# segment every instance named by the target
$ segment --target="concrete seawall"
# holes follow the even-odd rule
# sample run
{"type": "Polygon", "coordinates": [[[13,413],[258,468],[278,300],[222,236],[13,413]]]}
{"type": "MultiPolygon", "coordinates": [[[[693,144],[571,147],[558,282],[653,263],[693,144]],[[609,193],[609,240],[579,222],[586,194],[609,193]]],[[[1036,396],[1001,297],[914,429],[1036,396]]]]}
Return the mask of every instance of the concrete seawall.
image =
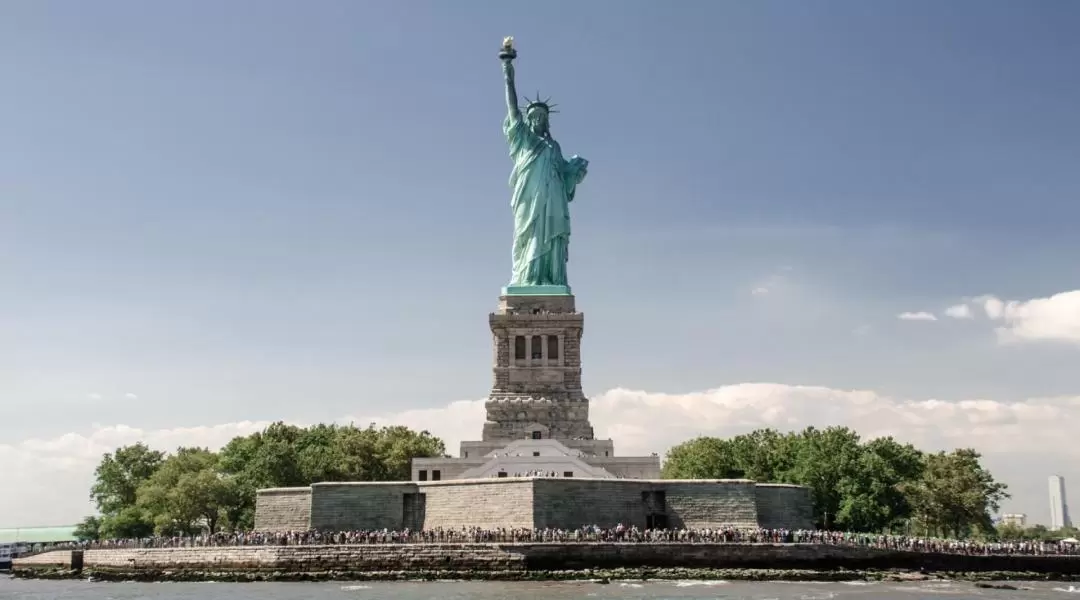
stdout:
{"type": "Polygon", "coordinates": [[[699,544],[525,543],[517,544],[429,544],[173,548],[53,551],[14,561],[14,575],[25,577],[91,576],[104,579],[197,580],[203,579],[250,580],[281,579],[396,579],[441,576],[481,579],[526,579],[594,577],[607,571],[632,577],[785,578],[784,573],[800,572],[799,579],[859,579],[874,571],[902,571],[975,578],[1030,578],[1080,580],[1080,557],[1050,556],[977,556],[907,552],[840,546],[804,544],[699,544]]]}

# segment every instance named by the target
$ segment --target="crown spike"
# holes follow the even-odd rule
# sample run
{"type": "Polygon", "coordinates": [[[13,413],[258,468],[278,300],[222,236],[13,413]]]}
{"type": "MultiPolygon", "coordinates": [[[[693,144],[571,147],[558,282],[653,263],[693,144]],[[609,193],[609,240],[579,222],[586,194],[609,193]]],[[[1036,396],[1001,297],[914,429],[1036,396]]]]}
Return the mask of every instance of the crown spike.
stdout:
{"type": "Polygon", "coordinates": [[[551,113],[560,112],[552,109],[557,105],[551,102],[551,96],[543,100],[538,91],[537,90],[535,98],[531,98],[526,95],[524,99],[526,103],[522,110],[527,111],[534,108],[543,108],[546,112],[551,113]]]}

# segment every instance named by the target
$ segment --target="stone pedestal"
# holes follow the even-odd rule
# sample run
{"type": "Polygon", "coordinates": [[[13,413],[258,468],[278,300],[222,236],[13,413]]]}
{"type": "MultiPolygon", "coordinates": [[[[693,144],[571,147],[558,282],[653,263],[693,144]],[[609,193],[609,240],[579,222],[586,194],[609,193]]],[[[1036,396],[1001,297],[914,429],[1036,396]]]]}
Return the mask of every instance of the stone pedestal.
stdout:
{"type": "Polygon", "coordinates": [[[487,419],[483,429],[483,441],[512,440],[533,437],[561,439],[593,439],[593,431],[588,418],[588,401],[581,389],[580,345],[583,326],[583,314],[576,312],[573,295],[566,294],[554,295],[504,295],[500,297],[498,309],[489,316],[494,346],[494,384],[486,405],[487,419]]]}

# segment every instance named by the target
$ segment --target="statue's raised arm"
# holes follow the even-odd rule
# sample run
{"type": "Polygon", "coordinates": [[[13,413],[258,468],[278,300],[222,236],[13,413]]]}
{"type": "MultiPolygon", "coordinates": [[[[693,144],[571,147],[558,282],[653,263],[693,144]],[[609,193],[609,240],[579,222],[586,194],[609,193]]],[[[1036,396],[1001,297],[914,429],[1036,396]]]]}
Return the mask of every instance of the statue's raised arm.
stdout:
{"type": "Polygon", "coordinates": [[[499,57],[502,61],[505,84],[508,115],[511,119],[520,120],[521,116],[516,89],[514,68],[512,62],[517,55],[516,51],[513,46],[513,37],[504,38],[502,47],[499,53],[499,57]]]}

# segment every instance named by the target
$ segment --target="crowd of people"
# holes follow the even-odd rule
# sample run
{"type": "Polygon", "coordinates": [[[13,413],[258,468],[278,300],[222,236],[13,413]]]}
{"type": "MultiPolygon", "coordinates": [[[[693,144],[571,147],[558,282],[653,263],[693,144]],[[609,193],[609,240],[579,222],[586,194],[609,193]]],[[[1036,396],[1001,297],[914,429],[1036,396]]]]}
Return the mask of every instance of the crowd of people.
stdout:
{"type": "Polygon", "coordinates": [[[71,544],[72,548],[92,548],[96,549],[144,547],[268,546],[454,543],[584,543],[591,542],[663,544],[667,543],[780,544],[818,544],[852,546],[919,552],[983,555],[1080,555],[1080,544],[1034,541],[983,541],[944,539],[901,535],[870,534],[807,530],[721,528],[715,529],[645,529],[620,525],[613,528],[585,527],[577,529],[492,529],[472,528],[411,531],[376,530],[340,531],[237,532],[186,536],[104,540],[71,544]]]}
{"type": "Polygon", "coordinates": [[[555,478],[559,477],[559,473],[555,471],[533,470],[523,472],[516,472],[508,476],[504,470],[490,475],[491,478],[506,477],[512,477],[516,478],[525,477],[546,477],[555,478]]]}

